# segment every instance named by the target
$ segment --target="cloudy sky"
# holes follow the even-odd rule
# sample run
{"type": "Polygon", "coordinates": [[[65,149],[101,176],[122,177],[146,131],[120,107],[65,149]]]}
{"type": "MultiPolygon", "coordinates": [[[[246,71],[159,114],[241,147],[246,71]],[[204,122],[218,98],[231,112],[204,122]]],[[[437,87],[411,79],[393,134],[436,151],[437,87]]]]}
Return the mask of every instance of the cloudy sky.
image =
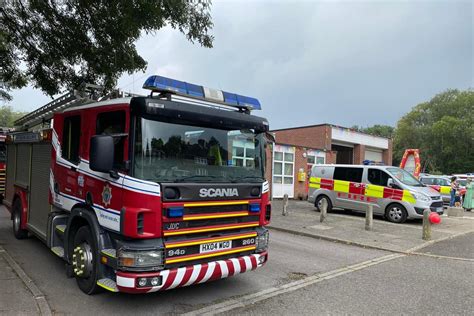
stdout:
{"type": "MultiPolygon", "coordinates": [[[[439,0],[425,1],[235,1],[213,1],[212,11],[215,41],[212,50],[189,43],[182,34],[172,29],[163,29],[153,36],[143,36],[137,43],[138,52],[149,62],[147,72],[123,76],[117,85],[127,91],[146,94],[140,87],[148,75],[156,74],[258,98],[264,110],[256,113],[269,119],[272,129],[323,123],[331,123],[345,126],[383,124],[396,125],[397,120],[414,106],[449,88],[467,89],[474,86],[474,1],[439,0]]],[[[18,110],[32,110],[50,100],[40,92],[30,88],[14,91],[11,105],[18,110]]]]}

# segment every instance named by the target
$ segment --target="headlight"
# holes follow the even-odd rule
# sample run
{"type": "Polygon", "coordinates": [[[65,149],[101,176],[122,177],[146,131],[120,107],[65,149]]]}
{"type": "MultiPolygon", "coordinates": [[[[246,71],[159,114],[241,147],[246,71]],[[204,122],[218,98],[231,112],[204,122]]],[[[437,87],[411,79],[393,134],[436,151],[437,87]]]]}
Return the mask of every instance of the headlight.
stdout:
{"type": "Polygon", "coordinates": [[[431,200],[432,199],[428,196],[422,193],[416,192],[411,192],[415,198],[417,200],[426,202],[430,202],[431,200]]]}
{"type": "Polygon", "coordinates": [[[163,268],[163,250],[157,250],[137,251],[120,249],[118,252],[118,266],[121,268],[135,270],[158,270],[163,268]]]}
{"type": "Polygon", "coordinates": [[[256,241],[256,252],[262,252],[266,250],[267,250],[268,246],[269,236],[268,230],[265,230],[257,236],[256,241]]]}

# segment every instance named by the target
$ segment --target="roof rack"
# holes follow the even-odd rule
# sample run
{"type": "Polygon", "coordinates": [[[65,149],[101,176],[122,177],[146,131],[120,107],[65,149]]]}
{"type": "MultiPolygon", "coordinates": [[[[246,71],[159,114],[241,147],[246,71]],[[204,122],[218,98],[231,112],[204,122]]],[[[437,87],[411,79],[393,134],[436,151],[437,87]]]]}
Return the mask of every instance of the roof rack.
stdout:
{"type": "Polygon", "coordinates": [[[56,99],[16,120],[13,124],[21,129],[27,129],[45,122],[51,119],[53,115],[53,113],[70,107],[86,103],[98,101],[99,93],[105,89],[101,86],[90,84],[85,84],[79,89],[70,91],[56,99]]]}

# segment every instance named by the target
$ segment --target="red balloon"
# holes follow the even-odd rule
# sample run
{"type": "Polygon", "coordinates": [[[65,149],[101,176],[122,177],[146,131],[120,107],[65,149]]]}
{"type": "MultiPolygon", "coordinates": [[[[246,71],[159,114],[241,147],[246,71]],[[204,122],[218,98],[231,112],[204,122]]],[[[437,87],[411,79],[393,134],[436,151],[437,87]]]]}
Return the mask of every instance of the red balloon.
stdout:
{"type": "Polygon", "coordinates": [[[439,214],[434,212],[432,212],[431,214],[430,212],[429,219],[431,224],[440,224],[441,222],[441,218],[439,214]]]}

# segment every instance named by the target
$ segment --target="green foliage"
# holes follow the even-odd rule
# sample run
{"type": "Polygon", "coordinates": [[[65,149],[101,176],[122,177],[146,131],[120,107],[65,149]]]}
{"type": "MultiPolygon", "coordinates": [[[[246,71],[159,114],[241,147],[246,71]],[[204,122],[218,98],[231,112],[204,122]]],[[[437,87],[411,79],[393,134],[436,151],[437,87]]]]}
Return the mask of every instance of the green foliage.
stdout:
{"type": "Polygon", "coordinates": [[[363,127],[355,125],[351,128],[357,131],[369,134],[374,136],[378,136],[388,138],[393,138],[395,133],[395,128],[391,126],[387,125],[381,125],[377,124],[370,127],[363,127]]]}
{"type": "Polygon", "coordinates": [[[138,54],[134,42],[144,33],[153,33],[168,25],[180,31],[192,42],[197,42],[205,47],[212,47],[213,36],[208,34],[213,25],[210,16],[210,1],[168,0],[80,0],[54,1],[32,0],[28,1],[3,1],[3,5],[0,9],[0,97],[11,99],[8,91],[13,88],[20,88],[29,83],[52,96],[64,89],[76,88],[84,82],[103,85],[107,89],[113,88],[120,74],[146,70],[147,62],[138,54]]]}
{"type": "Polygon", "coordinates": [[[9,106],[3,106],[1,107],[0,108],[0,127],[14,127],[14,121],[21,117],[27,114],[23,112],[13,111],[11,107],[9,106]]]}
{"type": "Polygon", "coordinates": [[[474,90],[461,91],[457,90],[449,90],[436,96],[428,102],[422,103],[416,106],[407,114],[399,120],[394,140],[394,162],[399,162],[405,149],[412,148],[420,148],[423,169],[429,172],[441,172],[447,174],[469,172],[474,171],[474,90]]]}

